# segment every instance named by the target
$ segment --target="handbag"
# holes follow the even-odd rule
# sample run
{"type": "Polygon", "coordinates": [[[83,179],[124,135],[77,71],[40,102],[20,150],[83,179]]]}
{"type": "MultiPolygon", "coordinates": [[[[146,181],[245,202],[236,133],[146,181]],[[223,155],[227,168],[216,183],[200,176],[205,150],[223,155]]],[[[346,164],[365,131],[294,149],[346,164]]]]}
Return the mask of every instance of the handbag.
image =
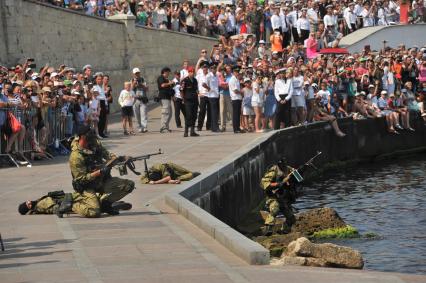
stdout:
{"type": "Polygon", "coordinates": [[[12,129],[12,133],[16,133],[22,130],[22,125],[16,117],[10,112],[9,111],[8,115],[11,131],[12,129]]]}

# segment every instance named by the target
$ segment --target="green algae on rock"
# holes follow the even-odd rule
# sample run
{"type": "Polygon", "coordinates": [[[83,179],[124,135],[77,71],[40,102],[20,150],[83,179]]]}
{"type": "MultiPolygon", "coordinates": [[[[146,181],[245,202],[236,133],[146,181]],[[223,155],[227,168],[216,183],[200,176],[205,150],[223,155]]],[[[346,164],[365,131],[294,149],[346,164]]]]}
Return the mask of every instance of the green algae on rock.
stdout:
{"type": "Polygon", "coordinates": [[[357,229],[350,225],[346,225],[345,227],[339,228],[332,228],[319,231],[313,233],[310,237],[312,239],[323,239],[336,238],[340,239],[347,238],[356,238],[360,237],[360,235],[357,229]]]}

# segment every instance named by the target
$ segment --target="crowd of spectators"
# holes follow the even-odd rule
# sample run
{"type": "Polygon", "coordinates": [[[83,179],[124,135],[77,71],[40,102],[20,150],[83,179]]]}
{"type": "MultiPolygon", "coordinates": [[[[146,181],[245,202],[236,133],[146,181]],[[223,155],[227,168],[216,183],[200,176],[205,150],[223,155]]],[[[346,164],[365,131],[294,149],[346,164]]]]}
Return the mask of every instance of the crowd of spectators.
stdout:
{"type": "Polygon", "coordinates": [[[279,44],[279,51],[265,47],[263,39],[256,48],[253,35],[239,35],[233,38],[222,38],[210,52],[203,50],[195,67],[191,66],[185,61],[181,70],[176,70],[172,79],[170,69],[164,68],[158,84],[163,106],[162,128],[167,133],[171,116],[169,99],[173,100],[175,105],[176,125],[181,126],[179,115],[183,108],[186,118],[186,126],[190,128],[196,126],[200,132],[205,127],[213,132],[226,131],[227,122],[231,119],[234,133],[251,132],[262,132],[268,129],[279,129],[285,127],[302,125],[313,121],[326,121],[330,123],[338,136],[346,136],[338,127],[336,119],[346,117],[357,119],[366,119],[382,117],[386,119],[389,133],[398,134],[403,130],[414,131],[409,122],[414,119],[426,116],[424,106],[426,91],[426,45],[422,47],[415,46],[407,48],[402,44],[398,47],[391,48],[385,45],[381,50],[372,50],[367,45],[362,52],[351,54],[321,54],[314,52],[310,53],[301,43],[296,43],[284,48],[279,44]],[[193,112],[194,102],[198,107],[198,114],[193,112]],[[194,101],[194,93],[198,96],[198,100],[194,101]]]}
{"type": "MultiPolygon", "coordinates": [[[[94,16],[107,17],[117,14],[127,14],[136,16],[138,25],[202,35],[207,36],[221,36],[245,33],[252,33],[256,35],[256,41],[268,39],[270,34],[278,28],[284,37],[284,41],[298,41],[300,36],[306,40],[307,33],[320,31],[332,26],[334,32],[345,35],[363,27],[398,24],[400,19],[400,1],[388,0],[346,0],[340,1],[334,0],[270,1],[238,0],[230,4],[206,5],[201,2],[189,1],[127,0],[41,0],[40,1],[82,12],[94,16]]],[[[401,1],[409,6],[409,23],[417,23],[426,22],[425,1],[405,1],[401,1]]]]}
{"type": "Polygon", "coordinates": [[[49,143],[58,149],[61,141],[73,135],[80,125],[89,124],[95,129],[100,139],[107,137],[109,106],[113,101],[112,90],[109,80],[109,76],[101,72],[93,73],[91,65],[86,65],[80,70],[63,65],[56,67],[46,65],[38,68],[34,59],[28,58],[22,63],[9,68],[0,65],[0,112],[1,154],[12,154],[20,158],[24,157],[24,152],[36,152],[41,154],[46,153],[49,143]]]}

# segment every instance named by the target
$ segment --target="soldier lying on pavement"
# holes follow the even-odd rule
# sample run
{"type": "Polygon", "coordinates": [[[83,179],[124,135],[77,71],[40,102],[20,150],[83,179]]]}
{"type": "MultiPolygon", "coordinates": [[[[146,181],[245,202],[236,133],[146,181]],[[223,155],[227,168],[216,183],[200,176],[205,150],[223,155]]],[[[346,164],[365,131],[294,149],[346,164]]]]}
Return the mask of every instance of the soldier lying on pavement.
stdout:
{"type": "MultiPolygon", "coordinates": [[[[67,213],[71,212],[87,218],[100,217],[101,214],[99,205],[99,201],[93,202],[91,198],[86,198],[84,194],[80,194],[76,192],[72,193],[65,193],[62,191],[53,191],[38,199],[33,201],[28,200],[22,203],[18,206],[18,210],[21,215],[32,214],[56,214],[60,217],[64,216],[62,212],[64,206],[71,204],[71,211],[68,210],[67,213]]],[[[112,208],[119,210],[130,210],[132,206],[128,203],[122,202],[116,202],[112,204],[112,208]]]]}
{"type": "Polygon", "coordinates": [[[147,184],[178,184],[182,181],[188,181],[196,177],[201,174],[198,172],[192,172],[185,168],[176,164],[172,163],[164,163],[160,164],[154,164],[148,171],[141,179],[142,183],[147,184]]]}
{"type": "MultiPolygon", "coordinates": [[[[83,126],[78,129],[77,135],[71,143],[71,153],[69,161],[72,177],[73,179],[72,184],[75,191],[81,194],[85,197],[86,201],[96,203],[100,210],[111,215],[116,215],[120,212],[111,205],[121,199],[134,190],[135,184],[133,181],[116,177],[112,177],[110,173],[114,159],[123,160],[127,157],[118,157],[110,152],[102,146],[101,142],[97,138],[93,130],[87,126],[83,126]]],[[[67,211],[62,212],[67,214],[67,211]]]]}

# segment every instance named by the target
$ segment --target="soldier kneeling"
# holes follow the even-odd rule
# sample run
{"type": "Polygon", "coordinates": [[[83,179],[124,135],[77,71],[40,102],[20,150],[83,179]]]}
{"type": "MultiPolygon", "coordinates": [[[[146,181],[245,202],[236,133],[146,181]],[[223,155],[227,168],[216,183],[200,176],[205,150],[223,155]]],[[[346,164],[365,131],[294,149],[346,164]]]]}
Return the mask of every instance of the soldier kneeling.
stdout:
{"type": "Polygon", "coordinates": [[[127,157],[118,157],[107,150],[97,138],[93,130],[87,126],[83,126],[78,129],[77,134],[71,144],[72,150],[69,161],[71,173],[73,179],[72,183],[75,191],[85,196],[90,196],[90,198],[96,200],[101,211],[113,215],[119,214],[119,210],[114,207],[113,204],[132,192],[135,187],[134,181],[111,176],[110,172],[113,166],[111,161],[117,159],[124,159],[127,157]]]}
{"type": "Polygon", "coordinates": [[[192,172],[185,168],[176,164],[172,163],[164,163],[160,164],[154,164],[148,171],[141,179],[142,183],[147,184],[178,184],[182,181],[188,181],[196,177],[201,174],[198,172],[192,172]]]}

